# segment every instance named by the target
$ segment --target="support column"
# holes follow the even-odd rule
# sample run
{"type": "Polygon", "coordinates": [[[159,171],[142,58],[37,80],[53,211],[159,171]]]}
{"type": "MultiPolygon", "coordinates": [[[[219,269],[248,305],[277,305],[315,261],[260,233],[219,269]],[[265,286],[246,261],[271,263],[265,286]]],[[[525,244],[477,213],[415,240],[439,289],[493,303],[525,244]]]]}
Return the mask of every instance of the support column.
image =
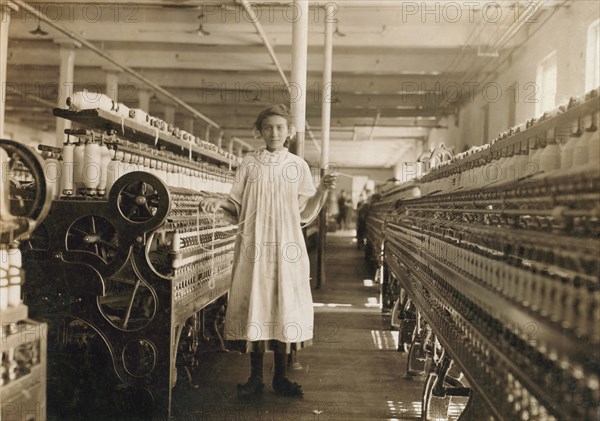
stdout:
{"type": "Polygon", "coordinates": [[[174,106],[166,105],[164,109],[164,120],[169,124],[175,125],[175,110],[174,106]]]}
{"type": "Polygon", "coordinates": [[[5,116],[6,94],[7,70],[8,42],[8,33],[11,15],[18,11],[18,7],[10,2],[2,2],[0,5],[0,138],[4,138],[5,116]]]}
{"type": "Polygon", "coordinates": [[[207,125],[205,130],[205,134],[204,139],[206,142],[210,142],[210,132],[211,126],[209,125],[207,125]]]}
{"type": "Polygon", "coordinates": [[[151,91],[144,89],[138,91],[138,108],[141,109],[147,113],[150,113],[150,105],[151,91]]]}
{"type": "MultiPolygon", "coordinates": [[[[329,166],[330,119],[331,115],[331,101],[332,61],[334,24],[333,19],[325,18],[325,24],[323,81],[321,122],[322,132],[321,159],[321,178],[326,174],[329,166]]],[[[326,277],[325,268],[325,255],[327,228],[327,209],[328,199],[325,202],[319,216],[319,220],[317,266],[317,272],[316,289],[320,288],[324,282],[326,277]]],[[[325,16],[334,16],[333,4],[327,4],[325,7],[325,16]]]]}
{"type": "Polygon", "coordinates": [[[394,165],[393,170],[394,178],[403,182],[405,181],[403,173],[403,167],[405,163],[404,161],[399,161],[395,164],[394,165]]]}
{"type": "Polygon", "coordinates": [[[105,94],[115,102],[118,102],[118,96],[119,74],[120,72],[114,69],[110,68],[111,69],[104,69],[106,72],[106,90],[105,94]]]}
{"type": "MultiPolygon", "coordinates": [[[[58,102],[57,106],[60,108],[66,108],[66,98],[73,95],[74,75],[74,66],[76,49],[81,47],[80,43],[69,38],[64,37],[54,39],[54,42],[60,45],[60,57],[61,61],[60,65],[59,88],[58,102]]],[[[65,139],[64,130],[72,127],[72,121],[61,118],[57,118],[56,131],[56,146],[61,147],[65,139]]]]}
{"type": "Polygon", "coordinates": [[[243,146],[241,145],[239,145],[237,149],[237,156],[241,158],[243,157],[243,146]]]}
{"type": "Polygon", "coordinates": [[[189,117],[185,119],[184,124],[184,130],[188,132],[189,133],[193,133],[194,131],[194,119],[190,117],[189,117]]]}
{"type": "Polygon", "coordinates": [[[291,110],[294,120],[294,125],[297,131],[296,140],[290,147],[291,151],[300,157],[304,157],[305,126],[306,116],[306,84],[307,62],[308,19],[309,2],[306,0],[294,0],[294,9],[297,14],[293,23],[292,44],[292,62],[291,85],[291,96],[294,100],[291,104],[291,110]]]}
{"type": "Polygon", "coordinates": [[[223,135],[223,131],[220,131],[217,140],[217,145],[219,149],[222,149],[223,135]]]}

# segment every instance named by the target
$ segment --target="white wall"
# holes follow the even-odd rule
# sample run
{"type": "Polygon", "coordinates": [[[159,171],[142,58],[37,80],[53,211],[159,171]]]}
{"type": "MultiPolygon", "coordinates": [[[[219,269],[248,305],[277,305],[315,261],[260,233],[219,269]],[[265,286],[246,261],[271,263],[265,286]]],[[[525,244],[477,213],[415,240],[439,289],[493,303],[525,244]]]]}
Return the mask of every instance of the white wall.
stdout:
{"type": "Polygon", "coordinates": [[[567,102],[570,97],[585,94],[585,81],[587,34],[588,27],[600,16],[598,1],[573,1],[569,7],[561,7],[541,28],[539,24],[546,19],[549,10],[539,18],[539,23],[526,23],[522,30],[532,33],[524,43],[503,64],[493,63],[496,67],[497,77],[487,82],[496,82],[501,89],[501,95],[496,102],[492,100],[496,93],[491,86],[487,96],[479,92],[474,96],[474,100],[461,108],[458,118],[458,128],[454,124],[452,115],[443,124],[448,126],[447,130],[432,130],[429,142],[430,147],[444,143],[449,147],[454,147],[455,153],[463,151],[465,145],[472,146],[485,143],[483,138],[484,116],[483,107],[489,103],[489,132],[488,141],[509,128],[510,88],[517,82],[518,96],[515,106],[515,124],[519,124],[535,116],[535,99],[531,97],[535,88],[537,68],[539,62],[555,49],[557,56],[557,105],[567,102]]]}
{"type": "Polygon", "coordinates": [[[35,147],[39,144],[45,144],[55,146],[56,142],[56,134],[52,131],[41,131],[24,126],[8,122],[6,122],[4,132],[6,140],[7,139],[18,141],[35,147]]]}

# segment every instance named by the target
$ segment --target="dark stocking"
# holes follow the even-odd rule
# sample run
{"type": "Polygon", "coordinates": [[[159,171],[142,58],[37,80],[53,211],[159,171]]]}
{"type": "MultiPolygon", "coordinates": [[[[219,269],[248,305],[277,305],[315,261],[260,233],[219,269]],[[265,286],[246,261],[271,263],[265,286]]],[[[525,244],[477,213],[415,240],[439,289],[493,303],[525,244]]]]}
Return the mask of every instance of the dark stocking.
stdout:
{"type": "Polygon", "coordinates": [[[258,378],[263,379],[263,362],[264,352],[250,352],[251,370],[251,378],[258,378]]]}
{"type": "Polygon", "coordinates": [[[286,377],[287,373],[287,354],[275,352],[274,355],[274,364],[275,366],[274,377],[280,379],[286,377]]]}

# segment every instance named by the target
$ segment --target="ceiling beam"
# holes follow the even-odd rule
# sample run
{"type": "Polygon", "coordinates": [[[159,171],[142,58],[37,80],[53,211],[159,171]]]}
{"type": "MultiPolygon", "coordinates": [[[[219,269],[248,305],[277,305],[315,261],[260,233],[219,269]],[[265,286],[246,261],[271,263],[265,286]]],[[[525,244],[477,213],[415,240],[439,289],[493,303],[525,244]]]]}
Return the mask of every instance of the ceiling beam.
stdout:
{"type": "MultiPolygon", "coordinates": [[[[173,67],[167,71],[159,69],[139,69],[141,74],[166,88],[196,89],[205,86],[212,90],[217,89],[275,90],[285,88],[276,73],[271,70],[263,71],[232,71],[180,69],[173,67]]],[[[337,92],[361,93],[366,92],[374,94],[421,90],[430,91],[443,90],[444,86],[440,84],[441,79],[449,80],[448,85],[460,79],[463,73],[443,73],[427,74],[411,73],[399,69],[396,75],[376,75],[369,73],[358,74],[346,71],[337,71],[333,73],[333,81],[337,92]]],[[[34,82],[47,85],[58,82],[59,69],[57,65],[13,65],[8,66],[7,82],[21,84],[34,82]]],[[[75,83],[90,91],[105,84],[105,73],[100,67],[78,66],[75,69],[75,83]]],[[[321,86],[321,71],[314,71],[307,74],[307,87],[313,91],[319,90],[321,86]]],[[[125,73],[120,76],[120,85],[140,86],[139,82],[125,73]]]]}
{"type": "MultiPolygon", "coordinates": [[[[243,51],[232,53],[222,52],[219,46],[197,46],[191,47],[179,44],[151,44],[136,42],[105,42],[103,52],[124,65],[134,68],[167,69],[174,67],[195,70],[259,71],[272,70],[272,64],[264,59],[264,53],[260,54],[250,51],[243,51]],[[148,54],[148,50],[152,50],[152,54],[148,54]]],[[[397,74],[400,70],[412,73],[422,72],[426,73],[441,72],[447,68],[448,64],[461,50],[456,48],[433,51],[433,54],[426,51],[390,49],[386,52],[377,48],[373,53],[370,48],[358,48],[345,53],[335,53],[334,69],[351,69],[359,73],[397,74]]],[[[39,41],[18,41],[14,40],[9,43],[9,52],[8,63],[15,65],[59,65],[58,51],[60,47],[49,40],[39,41]]],[[[75,66],[102,66],[106,61],[90,50],[79,50],[76,56],[75,66]]],[[[462,61],[457,65],[456,70],[461,72],[467,70],[482,59],[477,57],[476,50],[468,49],[462,61]]],[[[308,51],[308,70],[317,71],[322,68],[322,54],[308,51]]],[[[277,54],[284,70],[291,69],[291,54],[287,53],[277,54]]]]}

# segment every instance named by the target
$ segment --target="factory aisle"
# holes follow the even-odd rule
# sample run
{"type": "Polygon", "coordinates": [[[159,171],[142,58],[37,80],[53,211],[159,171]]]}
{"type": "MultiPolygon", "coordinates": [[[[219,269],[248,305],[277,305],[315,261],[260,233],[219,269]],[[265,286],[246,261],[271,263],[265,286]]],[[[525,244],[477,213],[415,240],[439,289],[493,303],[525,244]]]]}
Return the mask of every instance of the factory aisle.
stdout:
{"type": "MultiPolygon", "coordinates": [[[[239,401],[235,394],[236,384],[245,381],[249,373],[248,356],[232,352],[209,354],[199,370],[198,388],[192,389],[181,377],[174,392],[174,409],[176,420],[358,420],[382,419],[386,420],[419,419],[422,382],[403,379],[407,358],[396,351],[395,333],[388,329],[378,304],[378,286],[371,284],[372,275],[365,264],[363,251],[357,249],[349,232],[332,234],[328,237],[327,266],[327,279],[322,289],[313,291],[315,306],[315,338],[313,346],[299,352],[299,360],[303,370],[290,370],[289,377],[302,385],[306,397],[300,400],[276,396],[270,388],[272,355],[265,356],[265,391],[260,399],[252,402],[239,401]]],[[[313,263],[313,279],[317,266],[313,263]]]]}

